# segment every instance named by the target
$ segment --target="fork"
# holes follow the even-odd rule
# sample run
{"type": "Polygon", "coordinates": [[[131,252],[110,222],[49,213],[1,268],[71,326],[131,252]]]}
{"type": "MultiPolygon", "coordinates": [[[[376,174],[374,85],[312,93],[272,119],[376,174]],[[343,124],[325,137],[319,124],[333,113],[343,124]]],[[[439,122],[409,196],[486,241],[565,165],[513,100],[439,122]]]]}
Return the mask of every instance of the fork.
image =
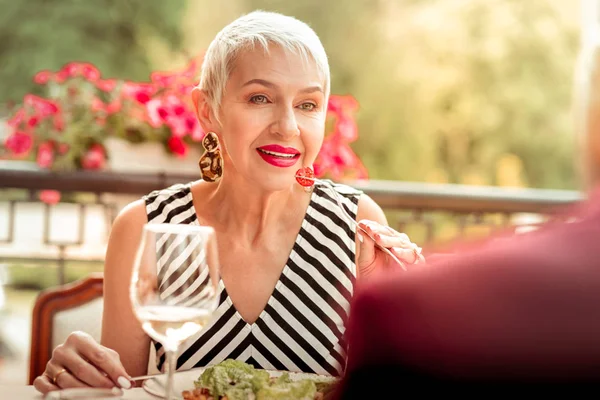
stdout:
{"type": "Polygon", "coordinates": [[[347,220],[351,222],[355,227],[372,240],[377,248],[392,258],[395,262],[399,264],[404,271],[407,271],[406,265],[395,255],[387,248],[380,245],[367,230],[361,227],[358,223],[347,211],[341,200],[340,195],[329,182],[316,178],[302,176],[301,179],[312,181],[316,184],[323,186],[328,189],[333,196],[336,202],[347,220]]]}
{"type": "MultiPolygon", "coordinates": [[[[131,381],[138,381],[156,378],[159,377],[166,377],[167,373],[160,372],[158,373],[138,376],[130,378],[131,381]]],[[[201,371],[205,369],[205,367],[199,367],[195,368],[192,368],[187,371],[197,370],[201,371]]],[[[161,382],[156,381],[159,383],[161,382]]]]}

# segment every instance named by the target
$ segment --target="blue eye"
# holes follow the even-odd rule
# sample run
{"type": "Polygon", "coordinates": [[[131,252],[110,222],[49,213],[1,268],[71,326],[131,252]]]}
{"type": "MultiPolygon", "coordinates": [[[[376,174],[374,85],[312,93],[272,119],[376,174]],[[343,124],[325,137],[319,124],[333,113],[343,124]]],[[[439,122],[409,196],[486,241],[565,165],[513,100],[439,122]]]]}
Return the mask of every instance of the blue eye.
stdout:
{"type": "Polygon", "coordinates": [[[264,104],[268,103],[268,100],[266,96],[262,95],[255,95],[250,98],[250,101],[256,104],[264,104]]]}

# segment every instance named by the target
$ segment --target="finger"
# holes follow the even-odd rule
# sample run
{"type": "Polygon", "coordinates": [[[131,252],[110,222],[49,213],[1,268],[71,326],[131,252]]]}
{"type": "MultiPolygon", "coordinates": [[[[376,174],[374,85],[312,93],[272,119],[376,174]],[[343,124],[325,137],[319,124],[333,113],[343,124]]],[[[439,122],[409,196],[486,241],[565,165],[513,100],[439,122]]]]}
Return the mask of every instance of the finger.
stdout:
{"type": "Polygon", "coordinates": [[[379,233],[374,233],[373,236],[377,243],[383,247],[389,248],[396,247],[407,249],[418,249],[417,245],[409,241],[405,241],[402,237],[392,236],[387,235],[379,233]]]}
{"type": "Polygon", "coordinates": [[[368,220],[364,220],[364,219],[358,222],[359,226],[365,229],[371,233],[382,233],[386,232],[386,230],[384,226],[374,221],[368,220]]]}
{"type": "Polygon", "coordinates": [[[55,391],[60,389],[58,386],[54,385],[50,379],[47,375],[43,375],[36,377],[33,383],[33,385],[35,389],[43,394],[45,394],[51,391],[55,391]]]}
{"type": "Polygon", "coordinates": [[[97,343],[92,337],[86,334],[81,336],[75,343],[75,350],[97,368],[105,372],[112,381],[121,388],[127,389],[131,388],[133,384],[129,375],[125,370],[119,359],[118,353],[97,343]]]}
{"type": "Polygon", "coordinates": [[[409,249],[397,247],[393,247],[389,249],[396,255],[396,256],[402,260],[407,262],[408,263],[413,264],[419,261],[420,261],[420,255],[416,252],[414,248],[413,249],[409,249]]]}
{"type": "Polygon", "coordinates": [[[65,347],[60,347],[55,350],[53,357],[54,361],[59,365],[63,365],[73,377],[86,384],[93,387],[111,388],[116,385],[107,377],[100,372],[96,367],[85,360],[76,352],[73,349],[65,347]]]}
{"type": "Polygon", "coordinates": [[[377,240],[376,237],[378,235],[388,235],[387,230],[384,229],[384,227],[376,223],[373,223],[361,221],[358,226],[363,230],[365,234],[373,240],[377,240]]]}
{"type": "Polygon", "coordinates": [[[398,238],[398,239],[408,243],[410,243],[410,239],[405,233],[401,233],[388,226],[380,224],[376,222],[368,220],[360,220],[359,225],[368,231],[372,235],[379,233],[379,234],[398,238]]]}
{"type": "Polygon", "coordinates": [[[410,242],[410,240],[409,236],[405,233],[403,233],[399,232],[388,226],[384,226],[385,232],[387,234],[391,236],[394,236],[402,239],[403,241],[410,242]]]}
{"type": "Polygon", "coordinates": [[[363,239],[360,243],[358,261],[358,265],[363,269],[373,264],[374,264],[376,256],[375,251],[375,243],[367,236],[363,234],[363,239]]]}
{"type": "Polygon", "coordinates": [[[54,384],[60,388],[86,388],[90,386],[75,377],[67,370],[56,377],[54,384]]]}

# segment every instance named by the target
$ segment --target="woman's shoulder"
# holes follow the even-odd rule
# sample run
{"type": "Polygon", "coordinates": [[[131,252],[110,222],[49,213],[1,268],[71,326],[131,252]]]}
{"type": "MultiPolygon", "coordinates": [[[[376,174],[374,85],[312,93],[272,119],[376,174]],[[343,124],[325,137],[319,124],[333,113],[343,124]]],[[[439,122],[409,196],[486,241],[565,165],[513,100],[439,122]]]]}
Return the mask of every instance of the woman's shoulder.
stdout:
{"type": "Polygon", "coordinates": [[[143,196],[142,198],[146,203],[146,204],[167,199],[174,196],[179,197],[189,195],[191,191],[191,182],[187,183],[181,183],[175,184],[165,188],[155,190],[143,196]]]}
{"type": "Polygon", "coordinates": [[[126,237],[134,231],[141,230],[141,227],[147,222],[147,218],[144,201],[140,199],[130,203],[120,210],[113,223],[111,229],[111,237],[126,237]]]}
{"type": "Polygon", "coordinates": [[[367,219],[387,224],[387,220],[383,211],[379,205],[369,196],[361,190],[353,187],[350,185],[334,182],[330,180],[327,180],[331,185],[345,200],[345,205],[357,220],[367,219]]]}
{"type": "Polygon", "coordinates": [[[316,195],[315,201],[320,204],[330,208],[332,202],[334,208],[343,205],[345,211],[355,218],[358,212],[359,204],[360,201],[363,196],[363,192],[347,184],[339,183],[326,179],[321,179],[321,181],[325,181],[328,185],[315,185],[316,195]],[[337,195],[338,199],[336,200],[331,191],[333,189],[337,195]]]}
{"type": "Polygon", "coordinates": [[[191,188],[192,182],[188,183],[176,184],[163,189],[153,191],[142,197],[145,207],[145,211],[147,215],[147,221],[150,223],[169,223],[173,222],[182,223],[190,222],[195,214],[193,211],[193,202],[191,188]]]}
{"type": "Polygon", "coordinates": [[[347,184],[340,183],[327,179],[322,180],[329,183],[334,189],[338,193],[343,196],[347,198],[354,199],[358,200],[364,192],[347,184]]]}

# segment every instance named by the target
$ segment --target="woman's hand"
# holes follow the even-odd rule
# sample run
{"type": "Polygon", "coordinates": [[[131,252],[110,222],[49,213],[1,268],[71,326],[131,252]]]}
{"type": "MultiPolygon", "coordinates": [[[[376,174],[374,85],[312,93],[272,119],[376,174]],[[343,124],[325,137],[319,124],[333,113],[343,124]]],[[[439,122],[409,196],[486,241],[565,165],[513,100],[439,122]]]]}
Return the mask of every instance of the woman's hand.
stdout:
{"type": "Polygon", "coordinates": [[[34,380],[33,384],[36,389],[44,394],[50,391],[59,390],[63,388],[86,387],[112,388],[116,386],[126,389],[132,388],[132,382],[119,359],[119,354],[113,350],[100,345],[89,334],[82,332],[74,332],[69,335],[64,344],[57,346],[52,353],[52,357],[47,364],[45,372],[34,380]]]}
{"type": "MultiPolygon", "coordinates": [[[[364,219],[359,222],[359,226],[367,231],[375,240],[381,246],[387,248],[398,258],[406,264],[414,264],[426,261],[421,254],[421,249],[416,244],[412,243],[407,235],[396,231],[388,226],[382,225],[376,222],[364,219]]],[[[363,234],[359,252],[358,263],[359,274],[363,274],[389,267],[396,267],[400,268],[392,258],[380,250],[376,248],[375,243],[367,236],[363,234]]],[[[360,229],[356,235],[361,234],[360,229]]]]}

